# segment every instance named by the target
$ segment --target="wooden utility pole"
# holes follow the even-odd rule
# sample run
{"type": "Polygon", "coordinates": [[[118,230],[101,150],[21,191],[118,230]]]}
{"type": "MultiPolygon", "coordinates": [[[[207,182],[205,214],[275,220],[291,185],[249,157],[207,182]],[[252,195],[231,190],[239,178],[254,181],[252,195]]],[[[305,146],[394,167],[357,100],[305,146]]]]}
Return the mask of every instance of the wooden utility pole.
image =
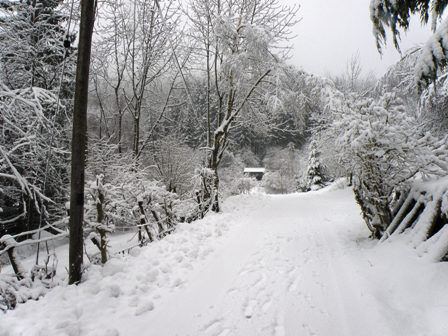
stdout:
{"type": "Polygon", "coordinates": [[[72,140],[71,174],[70,217],[69,225],[70,229],[69,264],[69,284],[76,284],[80,282],[81,278],[83,259],[83,226],[84,204],[85,164],[86,159],[87,141],[87,115],[89,72],[90,64],[92,36],[94,24],[96,4],[96,0],[81,0],[81,15],[77,61],[76,82],[74,105],[73,127],[72,140]]]}

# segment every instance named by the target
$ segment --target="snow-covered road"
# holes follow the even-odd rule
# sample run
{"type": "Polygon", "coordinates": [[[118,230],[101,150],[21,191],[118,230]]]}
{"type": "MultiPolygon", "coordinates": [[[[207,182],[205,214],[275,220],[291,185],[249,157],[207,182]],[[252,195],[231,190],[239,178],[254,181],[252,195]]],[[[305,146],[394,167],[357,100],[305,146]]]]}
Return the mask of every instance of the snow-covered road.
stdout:
{"type": "Polygon", "coordinates": [[[357,226],[359,219],[359,211],[345,190],[329,193],[317,193],[308,195],[272,196],[260,206],[240,215],[241,224],[229,233],[222,245],[203,267],[197,269],[188,284],[161,303],[159,308],[146,318],[133,323],[127,331],[129,335],[139,335],[145,330],[158,330],[157,335],[273,335],[277,336],[290,335],[388,335],[392,334],[381,316],[379,308],[359,277],[357,268],[348,252],[356,248],[356,243],[347,237],[353,229],[364,229],[361,225],[357,226]]]}
{"type": "Polygon", "coordinates": [[[255,195],[237,197],[226,202],[224,214],[215,215],[197,223],[181,225],[176,233],[134,255],[111,261],[102,269],[93,267],[86,276],[87,280],[81,286],[61,287],[52,291],[40,301],[28,303],[0,318],[0,335],[92,335],[115,336],[120,335],[189,336],[364,336],[423,336],[448,335],[446,319],[448,300],[444,287],[448,280],[448,268],[442,264],[424,264],[400,242],[374,249],[349,189],[277,196],[255,195]]]}

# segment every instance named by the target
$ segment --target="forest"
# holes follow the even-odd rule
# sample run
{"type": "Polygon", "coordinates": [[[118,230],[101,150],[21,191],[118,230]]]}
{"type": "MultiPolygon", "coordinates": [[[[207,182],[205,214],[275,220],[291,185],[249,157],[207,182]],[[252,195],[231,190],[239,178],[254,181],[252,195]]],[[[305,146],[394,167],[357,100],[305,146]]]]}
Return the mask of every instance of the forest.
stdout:
{"type": "Polygon", "coordinates": [[[88,0],[0,0],[0,325],[3,313],[29,301],[37,300],[67,283],[83,285],[84,276],[120,257],[172,239],[202,221],[213,221],[214,213],[224,213],[222,204],[260,190],[269,195],[312,194],[338,182],[350,188],[370,239],[380,244],[404,235],[418,254],[436,263],[448,259],[448,78],[447,73],[448,23],[442,19],[447,5],[444,1],[410,1],[370,0],[370,16],[379,54],[390,43],[403,54],[381,77],[364,70],[358,53],[348,56],[343,73],[320,76],[291,64],[295,26],[301,21],[301,5],[288,5],[280,0],[125,0],[95,1],[89,4],[92,18],[91,54],[87,56],[80,33],[88,0]],[[400,38],[409,28],[411,17],[417,17],[434,32],[426,44],[400,51],[400,38]],[[86,129],[77,128],[77,93],[86,92],[86,129]],[[265,168],[261,182],[243,172],[246,167],[265,168]],[[87,58],[88,82],[80,81],[80,61],[87,58]],[[73,227],[77,211],[81,211],[81,227],[73,227]],[[65,246],[66,252],[59,262],[56,250],[65,246]],[[131,238],[123,244],[117,242],[124,235],[131,238]],[[84,192],[73,193],[74,184],[84,192]],[[70,250],[70,264],[64,259],[70,250]]]}

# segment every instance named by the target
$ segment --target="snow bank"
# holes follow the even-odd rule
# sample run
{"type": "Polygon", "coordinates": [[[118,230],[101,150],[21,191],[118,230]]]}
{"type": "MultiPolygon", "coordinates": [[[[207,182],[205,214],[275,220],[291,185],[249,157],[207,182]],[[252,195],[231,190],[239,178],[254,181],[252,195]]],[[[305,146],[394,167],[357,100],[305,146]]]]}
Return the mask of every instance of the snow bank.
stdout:
{"type": "Polygon", "coordinates": [[[418,256],[415,249],[407,243],[405,239],[396,239],[381,244],[372,248],[370,241],[364,244],[365,250],[361,250],[357,257],[361,272],[366,281],[367,287],[373,289],[370,293],[380,305],[396,335],[419,336],[423,335],[440,336],[448,335],[448,323],[446,319],[448,298],[448,293],[445,288],[448,280],[448,264],[431,262],[418,256]]]}
{"type": "Polygon", "coordinates": [[[223,205],[228,213],[211,215],[202,220],[190,224],[184,223],[178,225],[175,232],[161,240],[140,249],[134,249],[131,254],[113,258],[103,266],[91,265],[83,276],[83,283],[78,286],[61,285],[55,288],[39,301],[30,301],[13,311],[9,311],[1,317],[0,336],[30,335],[50,335],[102,335],[106,336],[118,335],[118,331],[108,327],[107,320],[116,316],[125,321],[146,314],[157,309],[157,302],[163,294],[175,291],[186,283],[192,270],[212,254],[221,237],[228,231],[230,223],[235,223],[238,216],[238,209],[255,207],[264,195],[244,195],[231,198],[223,205]]]}

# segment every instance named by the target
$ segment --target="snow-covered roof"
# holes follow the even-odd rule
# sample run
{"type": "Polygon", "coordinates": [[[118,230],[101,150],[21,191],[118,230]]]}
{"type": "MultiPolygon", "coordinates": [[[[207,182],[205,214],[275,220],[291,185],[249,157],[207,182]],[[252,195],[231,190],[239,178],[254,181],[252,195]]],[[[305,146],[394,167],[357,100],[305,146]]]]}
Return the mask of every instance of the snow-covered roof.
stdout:
{"type": "Polygon", "coordinates": [[[265,173],[265,168],[245,168],[244,171],[244,173],[265,173]]]}

